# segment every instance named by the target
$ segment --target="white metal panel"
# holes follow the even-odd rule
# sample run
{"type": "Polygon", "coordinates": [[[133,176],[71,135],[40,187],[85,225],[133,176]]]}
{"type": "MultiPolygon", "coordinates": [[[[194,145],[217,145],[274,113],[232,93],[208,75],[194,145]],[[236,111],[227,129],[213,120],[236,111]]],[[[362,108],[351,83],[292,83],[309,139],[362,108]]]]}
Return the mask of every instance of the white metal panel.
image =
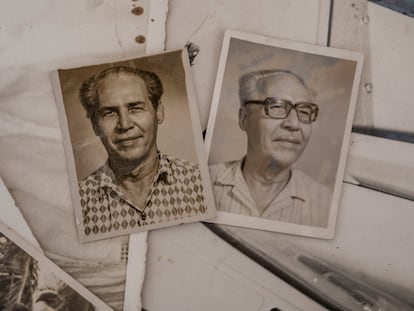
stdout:
{"type": "Polygon", "coordinates": [[[268,311],[276,307],[282,310],[325,310],[323,308],[298,291],[276,277],[219,238],[200,223],[195,223],[172,228],[156,230],[149,233],[149,242],[147,265],[147,271],[143,295],[144,308],[152,311],[163,310],[214,311],[227,310],[247,310],[268,311]]]}
{"type": "Polygon", "coordinates": [[[368,2],[369,28],[369,39],[371,59],[372,81],[373,89],[372,93],[373,99],[373,108],[374,126],[377,128],[404,132],[414,134],[414,103],[413,94],[414,72],[414,18],[409,17],[378,5],[368,2]]]}

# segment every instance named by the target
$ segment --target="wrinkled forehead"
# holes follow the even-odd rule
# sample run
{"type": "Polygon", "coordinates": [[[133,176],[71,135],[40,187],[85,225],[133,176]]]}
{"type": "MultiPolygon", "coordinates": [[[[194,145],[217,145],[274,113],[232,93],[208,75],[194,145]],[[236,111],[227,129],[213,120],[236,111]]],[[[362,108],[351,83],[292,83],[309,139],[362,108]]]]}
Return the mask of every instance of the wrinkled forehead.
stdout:
{"type": "Polygon", "coordinates": [[[280,74],[260,79],[257,83],[257,92],[255,95],[260,97],[262,100],[268,97],[278,97],[290,100],[294,102],[301,101],[312,101],[312,96],[310,92],[302,83],[297,77],[287,74],[280,74]]]}

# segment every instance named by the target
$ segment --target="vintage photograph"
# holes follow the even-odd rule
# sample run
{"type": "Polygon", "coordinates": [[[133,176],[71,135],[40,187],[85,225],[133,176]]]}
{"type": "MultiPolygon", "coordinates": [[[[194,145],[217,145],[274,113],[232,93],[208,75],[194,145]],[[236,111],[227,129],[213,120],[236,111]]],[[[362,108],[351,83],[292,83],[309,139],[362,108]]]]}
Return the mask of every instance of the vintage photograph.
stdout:
{"type": "Polygon", "coordinates": [[[197,105],[194,98],[189,70],[188,55],[185,51],[180,50],[121,62],[57,71],[61,91],[58,95],[59,112],[66,141],[66,152],[68,160],[73,198],[80,241],[89,241],[157,228],[210,219],[216,215],[198,117],[197,105]]]}
{"type": "Polygon", "coordinates": [[[227,31],[224,40],[206,136],[206,144],[209,155],[209,167],[218,216],[213,222],[322,238],[332,238],[334,233],[346,158],[362,65],[363,55],[359,53],[277,39],[233,31],[227,31]]]}
{"type": "Polygon", "coordinates": [[[77,310],[81,311],[104,310],[113,310],[86,289],[38,251],[30,245],[25,242],[5,225],[0,222],[0,310],[17,310],[21,311],[42,310],[77,310]]]}

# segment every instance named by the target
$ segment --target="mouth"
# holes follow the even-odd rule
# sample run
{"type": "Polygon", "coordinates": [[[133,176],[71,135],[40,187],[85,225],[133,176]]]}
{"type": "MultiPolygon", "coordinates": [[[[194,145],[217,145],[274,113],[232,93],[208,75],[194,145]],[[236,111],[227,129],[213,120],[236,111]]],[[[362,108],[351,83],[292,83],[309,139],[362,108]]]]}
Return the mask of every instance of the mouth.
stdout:
{"type": "Polygon", "coordinates": [[[139,141],[139,139],[143,137],[139,135],[137,136],[133,136],[122,138],[116,139],[115,142],[116,145],[125,146],[123,147],[134,145],[138,139],[139,141]]]}
{"type": "Polygon", "coordinates": [[[282,142],[294,144],[301,144],[301,140],[299,138],[293,137],[279,137],[273,140],[277,142],[282,142]]]}

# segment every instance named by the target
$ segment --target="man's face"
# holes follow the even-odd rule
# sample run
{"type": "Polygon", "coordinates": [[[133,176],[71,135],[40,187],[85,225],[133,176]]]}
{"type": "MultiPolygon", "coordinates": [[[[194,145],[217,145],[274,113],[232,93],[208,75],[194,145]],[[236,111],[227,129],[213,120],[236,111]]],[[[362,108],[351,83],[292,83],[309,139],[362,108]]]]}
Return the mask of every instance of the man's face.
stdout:
{"type": "Polygon", "coordinates": [[[102,81],[98,87],[99,109],[93,125],[95,133],[100,137],[108,153],[110,161],[117,161],[133,163],[139,163],[146,158],[156,153],[156,140],[158,123],[162,122],[164,117],[163,108],[161,104],[158,107],[156,112],[149,99],[146,86],[142,79],[132,74],[126,73],[111,74],[102,81]]]}
{"type": "MultiPolygon", "coordinates": [[[[289,115],[286,119],[273,119],[265,114],[264,106],[255,104],[249,104],[244,107],[241,107],[239,113],[239,121],[241,129],[246,131],[248,142],[248,155],[254,157],[258,162],[270,160],[275,165],[282,168],[289,167],[297,160],[305,148],[309,140],[312,131],[311,124],[305,124],[300,122],[297,117],[296,111],[292,109],[289,115]]],[[[268,97],[277,97],[289,100],[293,103],[300,101],[311,101],[310,95],[304,87],[295,78],[288,75],[280,75],[278,76],[269,78],[262,82],[260,89],[250,94],[247,100],[263,100],[268,97]]]]}

